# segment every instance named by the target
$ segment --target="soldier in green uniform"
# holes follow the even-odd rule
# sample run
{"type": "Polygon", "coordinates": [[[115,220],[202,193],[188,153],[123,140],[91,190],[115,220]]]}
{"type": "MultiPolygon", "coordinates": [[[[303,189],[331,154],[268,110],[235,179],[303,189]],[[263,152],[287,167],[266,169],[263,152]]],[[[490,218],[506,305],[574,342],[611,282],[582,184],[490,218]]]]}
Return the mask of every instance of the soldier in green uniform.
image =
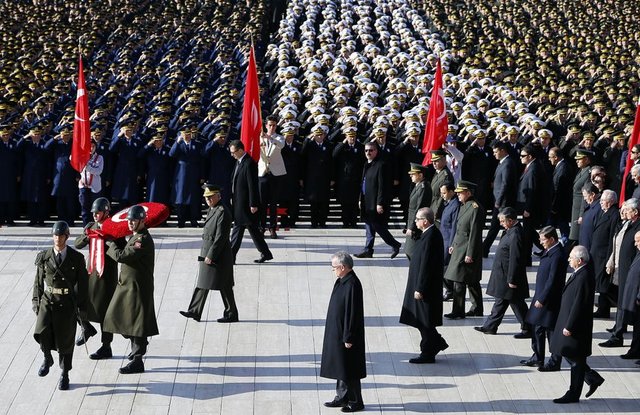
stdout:
{"type": "MultiPolygon", "coordinates": [[[[112,357],[111,343],[113,339],[113,334],[102,329],[104,318],[117,284],[118,274],[118,266],[116,261],[108,255],[103,255],[99,258],[89,258],[88,265],[89,273],[88,289],[87,319],[81,322],[82,333],[76,340],[76,345],[80,346],[86,342],[89,338],[97,333],[96,329],[91,325],[90,321],[101,323],[101,338],[102,346],[94,353],[89,356],[93,361],[112,357]],[[98,264],[102,260],[103,268],[101,273],[98,264]]],[[[94,221],[85,226],[85,233],[77,237],[74,243],[75,249],[82,249],[91,243],[87,230],[100,230],[103,223],[110,217],[110,202],[105,197],[100,197],[93,202],[91,209],[94,221]]],[[[120,247],[124,247],[126,241],[122,237],[114,242],[120,247]]],[[[99,256],[105,249],[96,248],[99,256]]],[[[96,244],[105,243],[96,240],[96,244]]]]}
{"type": "Polygon", "coordinates": [[[87,274],[83,254],[65,245],[70,235],[68,224],[62,220],[54,223],[52,230],[53,240],[53,247],[39,252],[36,259],[36,276],[34,281],[32,302],[37,318],[34,336],[44,354],[44,360],[38,371],[38,375],[42,377],[47,375],[54,362],[51,354],[51,350],[57,350],[59,357],[59,364],[62,371],[58,386],[59,390],[67,390],[69,386],[68,372],[71,370],[77,317],[86,318],[87,280],[87,274]]]}
{"type": "Polygon", "coordinates": [[[153,240],[145,226],[146,212],[142,206],[136,205],[130,208],[127,218],[129,229],[134,233],[122,249],[113,241],[108,242],[108,249],[107,254],[122,265],[115,291],[104,318],[103,330],[121,334],[131,342],[130,363],[118,370],[123,374],[138,373],[144,372],[144,364],[141,357],[146,353],[148,343],[147,337],[159,334],[155,313],[153,293],[154,289],[154,268],[155,250],[153,240]]]}
{"type": "Polygon", "coordinates": [[[421,208],[430,206],[432,198],[432,191],[430,186],[425,184],[424,180],[426,171],[425,167],[416,163],[412,163],[408,173],[414,186],[409,196],[408,211],[408,219],[405,232],[406,238],[404,247],[407,258],[411,259],[416,241],[420,239],[421,232],[416,225],[415,220],[416,212],[421,208]]]}
{"type": "Polygon", "coordinates": [[[451,255],[449,265],[445,273],[445,279],[453,281],[453,305],[451,314],[445,314],[445,318],[454,319],[466,318],[464,316],[483,316],[482,293],[480,283],[482,272],[482,232],[485,216],[484,208],[474,199],[473,193],[476,188],[475,184],[461,179],[455,190],[462,205],[459,210],[454,238],[451,247],[445,247],[451,255]],[[465,314],[464,310],[465,294],[468,285],[472,308],[465,314]]]}

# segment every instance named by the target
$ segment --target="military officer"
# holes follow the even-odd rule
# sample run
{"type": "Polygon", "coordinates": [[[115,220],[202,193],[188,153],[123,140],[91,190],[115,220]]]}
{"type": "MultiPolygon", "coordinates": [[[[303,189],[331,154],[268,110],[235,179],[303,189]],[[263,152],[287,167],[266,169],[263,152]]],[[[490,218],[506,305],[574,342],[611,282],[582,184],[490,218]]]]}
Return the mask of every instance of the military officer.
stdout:
{"type": "Polygon", "coordinates": [[[225,309],[222,317],[216,321],[223,323],[238,322],[238,314],[233,291],[234,280],[233,273],[232,251],[229,236],[231,228],[231,214],[226,206],[221,201],[221,190],[219,186],[205,183],[203,196],[209,208],[203,226],[203,242],[199,258],[200,263],[197,283],[192,296],[188,311],[179,311],[183,316],[200,321],[209,290],[216,290],[220,292],[225,309]]]}
{"type": "Polygon", "coordinates": [[[431,187],[425,184],[425,179],[426,168],[417,163],[411,163],[408,174],[414,186],[410,194],[408,206],[408,217],[413,219],[407,221],[405,232],[406,237],[405,246],[405,251],[407,258],[411,259],[416,241],[420,239],[421,231],[417,225],[415,220],[417,211],[424,207],[428,207],[431,202],[432,197],[431,192],[431,187]]]}
{"type": "Polygon", "coordinates": [[[134,233],[122,249],[113,241],[108,242],[108,249],[107,254],[117,262],[122,264],[117,286],[104,318],[103,330],[121,334],[131,342],[130,363],[118,370],[123,374],[139,373],[144,372],[144,364],[142,358],[146,353],[148,344],[147,337],[159,334],[155,313],[153,293],[154,289],[154,269],[155,251],[154,242],[145,225],[146,215],[145,209],[139,205],[134,205],[129,210],[127,215],[128,227],[134,233]]]}
{"type": "MultiPolygon", "coordinates": [[[[117,262],[109,256],[101,254],[105,250],[97,248],[97,244],[105,244],[102,238],[92,241],[89,236],[89,232],[93,230],[98,231],[102,228],[102,224],[109,218],[111,208],[108,199],[101,197],[94,201],[91,207],[91,211],[94,221],[87,225],[83,234],[77,237],[74,243],[75,249],[81,249],[92,243],[87,267],[89,272],[88,291],[87,318],[81,321],[82,334],[76,340],[76,345],[80,346],[97,333],[96,329],[91,325],[91,321],[101,324],[101,340],[102,346],[94,353],[89,356],[93,360],[107,359],[112,357],[111,343],[113,339],[113,333],[105,331],[103,327],[104,317],[116,287],[118,276],[117,262]]],[[[119,246],[123,247],[126,242],[122,237],[114,242],[119,246]]]]}
{"type": "Polygon", "coordinates": [[[37,317],[34,336],[44,354],[44,360],[38,371],[38,375],[42,377],[47,375],[54,362],[51,354],[51,350],[58,350],[59,364],[62,371],[58,386],[59,390],[67,390],[69,386],[69,378],[68,373],[72,368],[72,361],[76,328],[76,318],[86,318],[87,302],[87,275],[83,255],[66,245],[70,234],[68,224],[62,220],[54,223],[52,230],[53,240],[53,247],[39,252],[36,258],[36,274],[33,289],[32,305],[37,317]]]}
{"type": "Polygon", "coordinates": [[[431,182],[431,201],[430,206],[434,213],[436,218],[436,223],[439,227],[440,219],[444,207],[443,202],[440,196],[440,187],[449,183],[454,183],[454,178],[447,166],[446,153],[444,150],[431,150],[431,158],[432,164],[435,169],[435,174],[431,182]]]}

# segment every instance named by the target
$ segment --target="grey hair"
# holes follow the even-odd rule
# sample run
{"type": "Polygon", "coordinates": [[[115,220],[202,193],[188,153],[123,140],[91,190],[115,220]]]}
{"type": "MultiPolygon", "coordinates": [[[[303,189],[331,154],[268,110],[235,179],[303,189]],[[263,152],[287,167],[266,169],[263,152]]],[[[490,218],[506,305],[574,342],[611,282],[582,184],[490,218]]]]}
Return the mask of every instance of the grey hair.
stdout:
{"type": "Polygon", "coordinates": [[[420,209],[416,212],[416,216],[421,215],[423,215],[430,224],[434,224],[435,222],[435,215],[432,209],[428,207],[424,207],[420,209]]]}
{"type": "Polygon", "coordinates": [[[332,262],[335,258],[339,263],[339,264],[344,266],[346,268],[352,269],[353,267],[353,259],[350,254],[344,251],[338,251],[331,256],[331,258],[332,262]]]}
{"type": "Polygon", "coordinates": [[[640,165],[636,164],[631,169],[631,174],[634,175],[640,175],[640,165]]]}
{"type": "Polygon", "coordinates": [[[577,259],[581,261],[581,263],[586,263],[589,261],[590,257],[589,253],[586,247],[581,245],[578,245],[573,248],[572,253],[572,254],[576,260],[577,259]]]}
{"type": "Polygon", "coordinates": [[[614,191],[609,189],[605,189],[602,193],[601,199],[605,201],[614,203],[617,201],[618,197],[617,193],[614,191]]]}
{"type": "Polygon", "coordinates": [[[638,204],[639,206],[638,199],[634,198],[629,198],[631,199],[626,200],[623,205],[626,208],[637,210],[638,210],[638,204]]]}

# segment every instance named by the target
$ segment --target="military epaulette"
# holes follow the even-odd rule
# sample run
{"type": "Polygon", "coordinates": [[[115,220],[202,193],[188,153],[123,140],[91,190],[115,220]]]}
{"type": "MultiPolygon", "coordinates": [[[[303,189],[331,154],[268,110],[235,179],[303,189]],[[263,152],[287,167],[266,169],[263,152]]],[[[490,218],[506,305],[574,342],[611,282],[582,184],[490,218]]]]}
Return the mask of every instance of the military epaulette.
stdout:
{"type": "Polygon", "coordinates": [[[46,250],[43,250],[39,252],[38,253],[35,260],[35,265],[37,266],[42,265],[45,261],[46,250]]]}
{"type": "Polygon", "coordinates": [[[472,206],[474,209],[478,208],[478,204],[476,202],[472,202],[472,206]]]}

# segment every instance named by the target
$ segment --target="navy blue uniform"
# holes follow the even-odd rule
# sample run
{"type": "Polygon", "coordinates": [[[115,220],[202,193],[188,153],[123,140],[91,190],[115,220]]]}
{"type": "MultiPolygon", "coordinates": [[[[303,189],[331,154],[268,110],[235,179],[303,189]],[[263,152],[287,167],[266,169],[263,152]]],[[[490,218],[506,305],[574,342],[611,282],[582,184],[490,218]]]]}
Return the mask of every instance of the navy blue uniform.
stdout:
{"type": "Polygon", "coordinates": [[[229,152],[227,145],[222,146],[212,140],[205,147],[203,153],[208,164],[207,175],[207,183],[213,184],[221,187],[222,201],[227,206],[231,206],[231,176],[236,162],[229,152]]]}
{"type": "Polygon", "coordinates": [[[139,192],[139,181],[141,181],[137,156],[139,151],[142,147],[140,140],[134,137],[130,140],[123,139],[122,137],[116,137],[111,143],[109,148],[111,152],[117,155],[117,160],[114,165],[113,184],[112,183],[111,195],[113,199],[119,201],[123,207],[130,206],[137,203],[140,199],[139,192]]]}
{"type": "Polygon", "coordinates": [[[202,177],[202,148],[200,144],[192,140],[188,143],[182,141],[174,143],[169,152],[170,156],[176,159],[177,163],[173,177],[171,200],[177,207],[178,225],[183,226],[188,216],[192,225],[196,227],[198,221],[201,217],[201,196],[200,181],[202,177]]]}
{"type": "Polygon", "coordinates": [[[154,145],[146,145],[139,151],[139,157],[144,160],[146,181],[146,196],[145,200],[148,202],[156,202],[168,205],[170,198],[170,192],[171,174],[173,169],[172,165],[172,161],[169,155],[169,146],[163,145],[160,149],[156,149],[154,145]]]}
{"type": "Polygon", "coordinates": [[[74,226],[74,221],[77,215],[78,209],[78,187],[79,173],[70,165],[71,141],[66,142],[52,138],[45,143],[44,149],[53,152],[54,167],[53,170],[53,187],[51,193],[56,199],[57,214],[59,219],[67,222],[70,226],[74,226]]]}
{"type": "Polygon", "coordinates": [[[0,174],[2,178],[0,181],[0,224],[8,223],[12,224],[16,214],[17,193],[19,177],[20,157],[16,143],[13,139],[6,141],[0,141],[0,174]]]}
{"type": "Polygon", "coordinates": [[[36,145],[32,140],[23,138],[17,144],[24,157],[23,170],[21,181],[21,192],[20,196],[21,200],[27,202],[29,222],[29,225],[43,224],[46,217],[46,203],[49,196],[48,188],[51,178],[51,159],[45,148],[45,141],[41,139],[36,145]]]}

